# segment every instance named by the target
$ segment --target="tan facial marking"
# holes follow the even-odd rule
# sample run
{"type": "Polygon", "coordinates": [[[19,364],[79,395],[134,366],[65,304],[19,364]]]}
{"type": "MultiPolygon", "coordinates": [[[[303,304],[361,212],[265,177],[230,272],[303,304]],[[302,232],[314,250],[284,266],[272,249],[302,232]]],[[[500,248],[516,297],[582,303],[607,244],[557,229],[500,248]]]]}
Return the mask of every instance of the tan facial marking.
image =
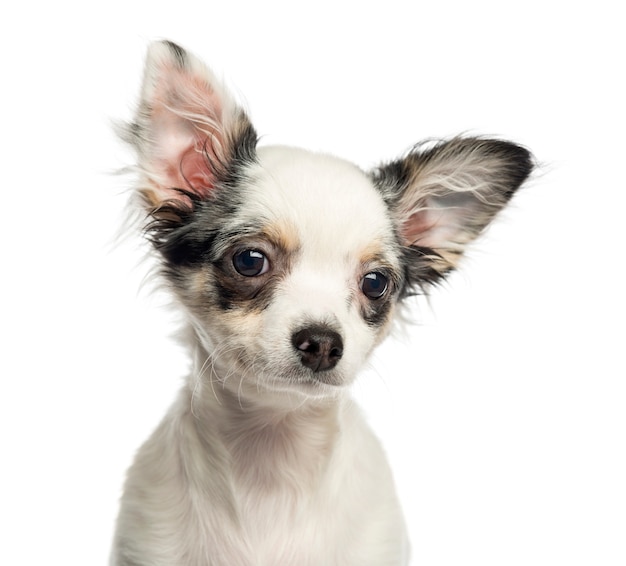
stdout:
{"type": "Polygon", "coordinates": [[[359,260],[361,265],[370,265],[379,262],[383,256],[383,251],[382,247],[379,243],[375,242],[371,242],[369,245],[362,249],[360,255],[359,260]]]}
{"type": "Polygon", "coordinates": [[[300,241],[296,227],[290,222],[275,222],[265,226],[262,233],[267,240],[280,249],[287,253],[291,253],[297,251],[300,246],[300,241]]]}

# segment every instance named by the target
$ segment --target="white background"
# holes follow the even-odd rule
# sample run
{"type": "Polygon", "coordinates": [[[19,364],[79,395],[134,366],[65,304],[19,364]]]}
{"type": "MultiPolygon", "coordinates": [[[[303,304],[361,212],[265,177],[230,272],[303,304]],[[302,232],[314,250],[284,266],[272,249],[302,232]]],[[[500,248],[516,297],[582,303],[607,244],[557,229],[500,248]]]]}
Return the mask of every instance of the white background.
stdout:
{"type": "Polygon", "coordinates": [[[464,132],[494,134],[530,146],[543,167],[445,287],[433,293],[430,306],[418,302],[406,338],[389,340],[354,389],[388,450],[409,524],[415,566],[490,565],[626,565],[626,408],[624,230],[625,198],[625,63],[624,18],[616,2],[485,1],[363,2],[125,2],[66,2],[5,3],[0,17],[2,181],[0,222],[2,258],[0,393],[0,565],[105,565],[124,472],[134,452],[162,416],[187,368],[186,357],[168,336],[175,330],[161,296],[138,290],[147,268],[135,233],[116,247],[111,244],[123,218],[128,179],[110,174],[133,159],[112,134],[110,120],[130,118],[136,100],[146,46],[151,39],[171,38],[199,54],[242,93],[264,143],[286,143],[333,152],[368,167],[395,156],[419,140],[464,132]]]}

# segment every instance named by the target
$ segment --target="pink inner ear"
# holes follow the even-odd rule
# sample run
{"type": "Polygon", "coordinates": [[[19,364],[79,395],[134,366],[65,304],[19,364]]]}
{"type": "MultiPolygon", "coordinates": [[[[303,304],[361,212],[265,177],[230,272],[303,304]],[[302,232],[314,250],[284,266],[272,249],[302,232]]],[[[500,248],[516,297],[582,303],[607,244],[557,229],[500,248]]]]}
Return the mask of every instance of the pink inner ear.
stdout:
{"type": "Polygon", "coordinates": [[[429,233],[435,228],[437,222],[427,210],[420,210],[410,215],[403,225],[402,234],[407,245],[417,245],[427,247],[432,247],[433,243],[429,237],[429,233]]]}
{"type": "Polygon", "coordinates": [[[176,188],[182,188],[191,192],[197,195],[201,198],[207,198],[211,193],[215,185],[215,180],[210,170],[204,150],[196,146],[191,146],[182,153],[178,169],[175,174],[178,176],[179,182],[176,188]]]}
{"type": "Polygon", "coordinates": [[[406,242],[410,244],[420,244],[419,240],[423,235],[431,226],[427,221],[426,216],[426,210],[421,210],[410,215],[402,227],[402,234],[406,242]]]}
{"type": "Polygon", "coordinates": [[[180,199],[182,195],[170,189],[183,189],[204,198],[209,197],[216,184],[215,174],[211,167],[211,161],[221,162],[217,153],[223,151],[223,134],[221,121],[222,105],[219,95],[203,77],[198,77],[169,64],[165,64],[159,74],[159,80],[152,91],[150,99],[151,113],[151,123],[150,128],[154,145],[152,153],[149,157],[152,161],[152,167],[157,175],[154,179],[158,199],[180,199]]]}
{"type": "Polygon", "coordinates": [[[440,208],[434,207],[421,209],[411,214],[403,226],[402,232],[405,239],[406,245],[414,245],[436,249],[445,248],[455,244],[456,237],[459,231],[458,218],[454,208],[440,208]]]}
{"type": "Polygon", "coordinates": [[[202,140],[189,132],[183,135],[173,127],[165,131],[161,131],[153,166],[157,175],[153,179],[158,201],[184,198],[181,194],[173,189],[181,189],[193,193],[203,199],[210,196],[216,184],[215,174],[212,170],[207,153],[212,151],[211,145],[209,141],[202,140]]]}

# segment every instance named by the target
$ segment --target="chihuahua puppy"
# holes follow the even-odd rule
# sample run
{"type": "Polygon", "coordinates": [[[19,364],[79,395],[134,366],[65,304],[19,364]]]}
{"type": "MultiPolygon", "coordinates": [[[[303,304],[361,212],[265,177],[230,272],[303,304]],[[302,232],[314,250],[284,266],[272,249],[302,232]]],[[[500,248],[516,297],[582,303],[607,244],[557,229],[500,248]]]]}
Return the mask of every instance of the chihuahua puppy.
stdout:
{"type": "Polygon", "coordinates": [[[160,259],[162,274],[186,320],[185,336],[193,363],[191,375],[165,418],[139,451],[126,479],[110,563],[116,566],[394,566],[408,564],[408,545],[402,513],[382,448],[349,395],[348,388],[374,348],[385,338],[402,300],[439,282],[456,266],[467,244],[478,236],[531,173],[532,161],[528,150],[503,140],[467,137],[417,146],[404,156],[368,172],[336,157],[288,147],[259,147],[257,135],[246,113],[202,62],[172,42],[160,42],[150,46],[138,111],[124,133],[139,157],[137,192],[147,219],[146,232],[160,259]]]}

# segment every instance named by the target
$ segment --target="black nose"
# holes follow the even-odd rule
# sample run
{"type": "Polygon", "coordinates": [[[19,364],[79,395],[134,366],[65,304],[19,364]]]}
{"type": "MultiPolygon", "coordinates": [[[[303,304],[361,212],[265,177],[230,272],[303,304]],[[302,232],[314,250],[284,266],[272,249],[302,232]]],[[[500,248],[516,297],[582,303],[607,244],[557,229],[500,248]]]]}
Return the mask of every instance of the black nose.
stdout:
{"type": "Polygon", "coordinates": [[[335,367],[343,354],[343,344],[341,336],[335,331],[324,325],[313,325],[302,329],[294,333],[292,337],[292,343],[298,354],[303,365],[315,372],[329,370],[335,367]]]}

